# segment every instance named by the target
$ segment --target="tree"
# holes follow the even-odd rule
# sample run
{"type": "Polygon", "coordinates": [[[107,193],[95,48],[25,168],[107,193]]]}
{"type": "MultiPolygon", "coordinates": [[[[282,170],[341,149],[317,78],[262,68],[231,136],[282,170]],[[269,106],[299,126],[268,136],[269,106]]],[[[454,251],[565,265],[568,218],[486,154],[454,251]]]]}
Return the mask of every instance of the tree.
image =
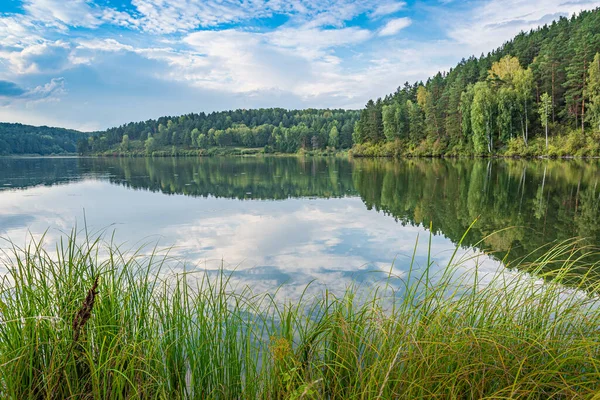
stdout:
{"type": "Polygon", "coordinates": [[[497,82],[504,85],[507,85],[514,88],[517,76],[523,72],[523,68],[521,66],[517,57],[508,55],[493,64],[488,72],[488,79],[493,82],[497,82]]]}
{"type": "Polygon", "coordinates": [[[329,133],[329,139],[328,143],[330,147],[335,148],[339,147],[339,133],[337,127],[334,125],[331,129],[329,133]]]}
{"type": "Polygon", "coordinates": [[[193,147],[199,147],[198,142],[198,137],[200,133],[198,129],[196,128],[194,128],[190,133],[191,143],[193,147]]]}
{"type": "Polygon", "coordinates": [[[436,115],[436,109],[435,104],[432,93],[423,86],[419,86],[417,93],[417,102],[420,108],[424,111],[425,117],[425,128],[429,137],[439,137],[440,133],[440,129],[437,116],[436,115]]]}
{"type": "Polygon", "coordinates": [[[398,106],[395,102],[391,104],[383,106],[382,116],[383,122],[383,132],[385,137],[387,141],[393,141],[397,137],[398,131],[397,121],[396,114],[398,106]]]}
{"type": "Polygon", "coordinates": [[[463,141],[467,140],[472,137],[471,114],[471,109],[473,100],[474,90],[474,85],[469,84],[466,89],[462,92],[460,101],[461,123],[462,136],[463,141]]]}
{"type": "Polygon", "coordinates": [[[361,125],[360,129],[364,139],[374,143],[380,142],[383,135],[382,110],[383,105],[381,99],[377,99],[377,103],[370,99],[365,108],[361,114],[361,120],[360,118],[361,125]]]}
{"type": "Polygon", "coordinates": [[[88,154],[86,153],[89,151],[88,144],[88,140],[82,138],[77,141],[77,153],[80,155],[88,154]]]}
{"type": "Polygon", "coordinates": [[[531,93],[533,89],[533,74],[530,68],[526,70],[521,70],[516,73],[514,80],[517,93],[517,97],[519,101],[521,110],[521,124],[524,141],[526,146],[528,145],[529,132],[528,131],[528,124],[529,102],[531,98],[531,93]]]}
{"type": "Polygon", "coordinates": [[[123,135],[122,141],[121,144],[121,150],[125,152],[129,150],[130,143],[128,135],[123,135]]]}
{"type": "Polygon", "coordinates": [[[593,127],[599,131],[600,131],[600,53],[597,52],[590,67],[588,73],[589,74],[586,91],[586,95],[589,101],[587,117],[593,127]]]}
{"type": "Polygon", "coordinates": [[[409,127],[409,136],[411,140],[415,143],[421,139],[423,135],[424,124],[422,112],[418,104],[414,103],[410,100],[407,100],[406,106],[408,111],[409,127]]]}
{"type": "Polygon", "coordinates": [[[162,124],[162,123],[158,125],[158,133],[156,136],[155,140],[159,142],[161,145],[166,143],[168,132],[167,128],[162,124]]]}
{"type": "Polygon", "coordinates": [[[541,97],[538,111],[541,119],[545,126],[546,151],[548,148],[548,127],[549,119],[551,115],[552,111],[552,98],[548,93],[544,93],[541,97]]]}
{"type": "Polygon", "coordinates": [[[570,51],[568,64],[566,66],[566,81],[562,84],[565,88],[565,102],[566,106],[565,113],[568,118],[574,121],[576,128],[581,122],[581,129],[583,134],[586,120],[585,116],[586,106],[585,102],[586,98],[585,92],[587,87],[588,67],[593,57],[600,47],[599,41],[600,35],[595,34],[599,21],[597,20],[587,24],[583,24],[571,35],[568,44],[570,51]]]}
{"type": "Polygon", "coordinates": [[[448,105],[446,112],[447,112],[445,124],[445,130],[447,135],[455,142],[459,142],[462,135],[462,116],[461,103],[462,91],[464,87],[464,83],[461,76],[452,83],[452,84],[447,87],[448,105]]]}
{"type": "Polygon", "coordinates": [[[493,125],[495,101],[492,90],[486,82],[478,82],[474,87],[474,94],[471,112],[471,123],[473,131],[473,142],[476,153],[484,153],[487,147],[488,153],[492,153],[494,147],[493,140],[493,125]]]}
{"type": "Polygon", "coordinates": [[[505,86],[499,89],[496,94],[498,109],[497,123],[499,132],[499,136],[503,141],[513,137],[514,127],[514,122],[516,111],[518,108],[517,94],[515,90],[505,86]]]}
{"type": "Polygon", "coordinates": [[[317,150],[319,147],[319,141],[317,136],[315,135],[314,134],[311,138],[311,145],[313,150],[317,150]]]}
{"type": "Polygon", "coordinates": [[[150,136],[149,136],[145,143],[145,147],[146,153],[147,155],[151,155],[156,149],[156,145],[154,137],[150,136]]]}
{"type": "MultiPolygon", "coordinates": [[[[528,74],[521,66],[518,58],[510,55],[508,55],[493,63],[488,73],[488,80],[495,91],[498,110],[497,120],[497,124],[500,140],[506,140],[513,137],[514,127],[514,120],[519,108],[519,100],[524,101],[529,100],[524,97],[519,98],[519,89],[532,91],[527,87],[520,87],[524,84],[528,84],[525,80],[529,78],[528,74]]],[[[523,111],[527,110],[527,104],[523,104],[523,111]]]]}
{"type": "MultiPolygon", "coordinates": [[[[364,143],[365,139],[365,138],[361,121],[356,121],[354,125],[354,127],[352,135],[352,140],[354,144],[360,144],[364,143]]],[[[361,118],[362,120],[362,115],[361,118]]]]}
{"type": "Polygon", "coordinates": [[[206,135],[202,133],[198,135],[197,142],[197,146],[202,149],[206,149],[208,147],[209,143],[207,135],[206,135]]]}

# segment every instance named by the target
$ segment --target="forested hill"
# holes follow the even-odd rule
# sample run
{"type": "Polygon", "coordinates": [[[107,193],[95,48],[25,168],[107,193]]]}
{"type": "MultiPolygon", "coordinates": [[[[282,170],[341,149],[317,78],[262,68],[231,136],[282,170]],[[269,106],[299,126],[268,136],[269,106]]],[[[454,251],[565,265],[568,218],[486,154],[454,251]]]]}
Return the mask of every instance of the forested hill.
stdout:
{"type": "Polygon", "coordinates": [[[208,149],[223,148],[252,148],[267,152],[273,151],[293,153],[301,149],[312,150],[331,148],[349,148],[353,145],[352,138],[353,129],[360,115],[359,111],[321,109],[291,110],[273,108],[271,109],[238,110],[208,113],[193,113],[175,117],[168,116],[142,122],[133,122],[95,134],[85,143],[79,143],[80,153],[109,153],[113,152],[157,154],[161,155],[180,154],[195,154],[208,149]]]}
{"type": "Polygon", "coordinates": [[[15,155],[34,154],[43,155],[75,153],[77,141],[81,139],[87,140],[88,134],[68,129],[43,126],[39,127],[14,123],[0,123],[0,155],[15,155]]]}
{"type": "Polygon", "coordinates": [[[466,154],[541,155],[600,155],[600,45],[600,9],[583,12],[570,18],[563,17],[549,25],[521,34],[489,54],[462,60],[457,66],[446,73],[439,73],[424,83],[406,84],[384,98],[368,102],[354,131],[355,155],[453,155],[466,154]]]}

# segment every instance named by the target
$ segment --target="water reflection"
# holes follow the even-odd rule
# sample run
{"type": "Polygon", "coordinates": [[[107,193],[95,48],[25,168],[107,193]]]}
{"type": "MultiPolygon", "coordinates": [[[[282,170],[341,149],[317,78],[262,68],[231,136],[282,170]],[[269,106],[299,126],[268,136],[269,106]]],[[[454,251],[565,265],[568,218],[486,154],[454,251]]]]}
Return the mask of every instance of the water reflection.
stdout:
{"type": "MultiPolygon", "coordinates": [[[[464,253],[474,254],[483,249],[517,259],[549,241],[583,235],[593,244],[600,244],[598,163],[540,161],[438,160],[348,160],[336,158],[269,158],[151,159],[0,159],[0,235],[21,244],[30,232],[36,236],[46,232],[46,242],[52,244],[75,225],[83,227],[83,211],[89,230],[115,229],[115,241],[133,247],[158,241],[163,246],[172,246],[171,255],[199,268],[237,270],[236,279],[261,291],[270,291],[283,284],[291,296],[312,280],[333,290],[342,289],[352,281],[367,284],[384,276],[372,271],[388,271],[394,262],[394,273],[401,276],[408,267],[417,236],[421,237],[416,252],[416,265],[426,265],[429,220],[433,225],[432,252],[438,264],[443,265],[471,222],[479,216],[479,221],[466,238],[464,253]],[[513,228],[488,236],[493,232],[507,227],[513,228]]],[[[488,269],[495,270],[499,264],[485,258],[488,269]]]]}

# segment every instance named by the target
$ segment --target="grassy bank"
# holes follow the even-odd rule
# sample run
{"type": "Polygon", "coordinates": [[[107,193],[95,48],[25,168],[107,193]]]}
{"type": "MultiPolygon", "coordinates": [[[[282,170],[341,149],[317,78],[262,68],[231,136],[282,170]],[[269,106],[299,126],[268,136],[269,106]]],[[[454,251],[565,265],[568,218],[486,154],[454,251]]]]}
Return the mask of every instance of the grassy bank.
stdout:
{"type": "Polygon", "coordinates": [[[373,143],[368,142],[354,145],[351,149],[337,150],[332,148],[312,150],[301,148],[296,153],[283,153],[275,151],[270,145],[263,148],[251,148],[231,146],[212,146],[204,149],[173,146],[164,146],[148,151],[140,141],[132,141],[126,150],[117,145],[105,151],[89,154],[95,156],[128,157],[187,157],[232,156],[280,155],[324,156],[339,155],[370,158],[385,157],[391,158],[412,157],[505,157],[532,158],[542,157],[561,158],[585,158],[600,157],[600,134],[596,133],[585,136],[578,129],[567,133],[562,133],[549,137],[547,148],[544,137],[536,137],[529,139],[527,145],[521,137],[508,140],[507,144],[499,148],[495,149],[494,153],[478,153],[474,151],[472,143],[452,143],[442,139],[432,140],[426,140],[416,143],[406,140],[399,140],[385,142],[373,143]]]}
{"type": "Polygon", "coordinates": [[[586,273],[599,266],[587,264],[576,241],[558,244],[532,264],[518,266],[532,273],[504,273],[491,279],[478,273],[464,274],[463,260],[452,260],[442,275],[430,275],[430,268],[411,269],[398,287],[385,285],[368,295],[351,287],[341,298],[325,292],[319,296],[281,305],[270,296],[233,286],[227,275],[198,272],[176,273],[169,269],[164,258],[124,252],[119,247],[98,241],[79,243],[71,237],[58,244],[56,254],[47,254],[36,241],[21,249],[15,246],[4,258],[8,273],[0,285],[0,397],[14,399],[110,398],[195,399],[269,398],[273,399],[508,398],[592,398],[600,389],[600,314],[597,294],[600,288],[586,273]],[[562,284],[569,280],[569,290],[562,284]]]}
{"type": "Polygon", "coordinates": [[[146,148],[140,140],[129,141],[127,149],[120,145],[116,145],[106,150],[93,152],[85,155],[100,156],[123,157],[199,157],[222,156],[245,156],[268,155],[303,155],[328,156],[338,154],[345,154],[348,150],[323,149],[309,150],[302,148],[293,153],[279,152],[275,150],[272,146],[256,147],[224,146],[211,146],[204,148],[193,148],[186,146],[157,146],[152,149],[146,148]]]}

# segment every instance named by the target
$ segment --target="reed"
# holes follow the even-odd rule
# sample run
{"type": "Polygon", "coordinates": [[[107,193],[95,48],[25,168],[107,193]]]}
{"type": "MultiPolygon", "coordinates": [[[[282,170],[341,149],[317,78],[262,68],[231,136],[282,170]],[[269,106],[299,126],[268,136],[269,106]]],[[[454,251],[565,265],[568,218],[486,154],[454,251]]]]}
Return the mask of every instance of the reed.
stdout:
{"type": "Polygon", "coordinates": [[[590,272],[598,268],[577,240],[553,244],[536,261],[513,266],[527,269],[528,273],[512,270],[485,277],[474,267],[465,272],[464,261],[453,257],[441,274],[432,274],[433,257],[425,268],[412,267],[405,276],[388,279],[366,295],[364,288],[350,287],[341,297],[325,291],[317,298],[306,295],[296,301],[277,302],[273,296],[234,286],[228,274],[192,271],[172,272],[167,257],[126,251],[110,242],[106,245],[101,238],[79,240],[74,233],[60,241],[51,255],[39,241],[31,240],[24,249],[12,244],[4,259],[5,275],[0,284],[0,397],[8,399],[258,399],[392,399],[437,398],[461,399],[492,398],[593,398],[600,390],[600,334],[599,289],[590,272]]]}

